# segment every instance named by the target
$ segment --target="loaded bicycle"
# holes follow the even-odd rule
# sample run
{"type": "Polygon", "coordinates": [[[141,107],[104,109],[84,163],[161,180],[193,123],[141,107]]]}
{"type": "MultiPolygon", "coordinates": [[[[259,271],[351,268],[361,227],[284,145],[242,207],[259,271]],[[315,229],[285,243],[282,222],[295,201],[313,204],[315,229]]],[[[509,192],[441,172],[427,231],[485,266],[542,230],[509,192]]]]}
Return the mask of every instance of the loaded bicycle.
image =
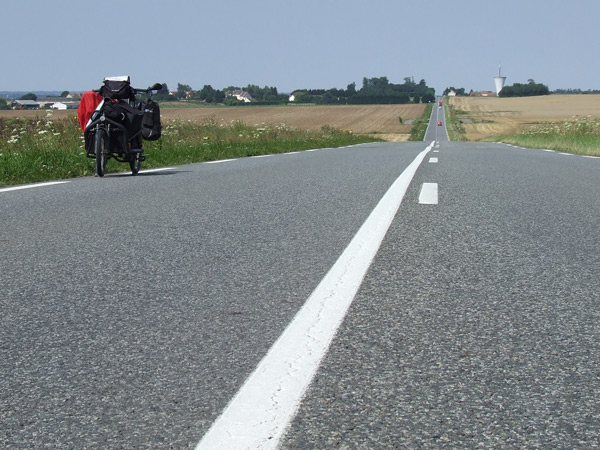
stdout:
{"type": "Polygon", "coordinates": [[[95,159],[96,176],[104,177],[108,159],[112,158],[119,162],[128,163],[133,176],[138,173],[145,158],[143,154],[143,140],[157,140],[161,134],[160,111],[158,104],[152,100],[152,91],[162,90],[162,86],[159,82],[145,89],[132,88],[129,76],[122,77],[106,77],[100,89],[84,93],[78,110],[78,120],[84,133],[86,156],[95,159]],[[146,94],[146,98],[143,102],[137,97],[141,94],[146,94]]]}

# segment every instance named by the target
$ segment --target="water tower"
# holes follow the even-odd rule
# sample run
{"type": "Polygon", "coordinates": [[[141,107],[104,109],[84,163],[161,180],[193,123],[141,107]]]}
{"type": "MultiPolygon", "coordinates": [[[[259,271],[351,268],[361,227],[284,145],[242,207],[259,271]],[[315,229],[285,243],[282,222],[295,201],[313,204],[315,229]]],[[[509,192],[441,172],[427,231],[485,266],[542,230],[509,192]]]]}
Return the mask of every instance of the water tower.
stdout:
{"type": "Polygon", "coordinates": [[[503,88],[506,78],[501,76],[501,66],[499,66],[499,72],[497,77],[494,77],[496,91],[497,96],[503,88]]]}

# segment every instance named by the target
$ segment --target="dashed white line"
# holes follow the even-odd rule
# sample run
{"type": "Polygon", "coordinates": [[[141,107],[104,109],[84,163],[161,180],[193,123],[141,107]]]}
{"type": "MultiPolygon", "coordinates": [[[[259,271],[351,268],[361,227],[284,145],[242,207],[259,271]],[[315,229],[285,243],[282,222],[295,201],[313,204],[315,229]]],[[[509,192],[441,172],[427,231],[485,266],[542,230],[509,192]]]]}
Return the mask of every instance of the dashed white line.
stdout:
{"type": "Polygon", "coordinates": [[[423,183],[420,193],[419,198],[419,204],[438,204],[438,183],[423,183]]]}
{"type": "Polygon", "coordinates": [[[195,450],[218,449],[273,449],[277,447],[287,425],[295,414],[303,396],[319,366],[360,285],[397,211],[418,167],[431,149],[432,144],[417,156],[392,185],[369,216],[340,257],[229,404],[198,444],[195,450]]]}
{"type": "Polygon", "coordinates": [[[438,158],[436,157],[431,157],[428,162],[431,163],[438,163],[438,158]]]}

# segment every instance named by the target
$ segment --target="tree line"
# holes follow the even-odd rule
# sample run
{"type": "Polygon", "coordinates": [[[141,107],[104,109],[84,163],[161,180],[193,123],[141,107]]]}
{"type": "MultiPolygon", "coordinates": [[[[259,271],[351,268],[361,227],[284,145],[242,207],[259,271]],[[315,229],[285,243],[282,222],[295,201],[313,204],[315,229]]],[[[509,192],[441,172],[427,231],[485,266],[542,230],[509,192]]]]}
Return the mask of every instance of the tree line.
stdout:
{"type": "MultiPolygon", "coordinates": [[[[295,103],[332,104],[383,104],[426,103],[435,102],[435,90],[427,85],[425,79],[416,84],[411,77],[404,78],[404,83],[396,84],[390,82],[386,76],[371,78],[363,78],[363,83],[361,88],[357,90],[356,83],[351,83],[344,89],[297,89],[292,92],[295,103]]],[[[210,85],[205,85],[201,90],[195,90],[187,84],[178,83],[175,93],[170,93],[166,83],[163,83],[163,89],[154,96],[157,100],[197,100],[209,103],[223,103],[229,105],[240,105],[245,103],[233,97],[225,95],[229,91],[241,90],[248,93],[253,99],[252,105],[263,105],[284,104],[290,102],[290,94],[279,93],[277,88],[268,86],[262,87],[250,84],[245,87],[230,86],[219,90],[214,88],[210,85]]]]}
{"type": "Polygon", "coordinates": [[[499,97],[519,97],[534,96],[549,95],[550,93],[548,86],[540,83],[536,83],[533,79],[529,79],[527,84],[517,83],[510,86],[506,86],[498,93],[499,97]]]}
{"type": "MultiPolygon", "coordinates": [[[[549,89],[545,84],[537,83],[533,79],[529,79],[527,84],[518,83],[508,86],[504,86],[498,95],[501,97],[519,97],[532,96],[549,95],[550,93],[549,89]]],[[[465,88],[461,88],[449,87],[444,90],[443,95],[445,96],[453,90],[457,96],[468,96],[473,91],[466,92],[465,88]]],[[[565,93],[556,91],[553,93],[565,93]]]]}

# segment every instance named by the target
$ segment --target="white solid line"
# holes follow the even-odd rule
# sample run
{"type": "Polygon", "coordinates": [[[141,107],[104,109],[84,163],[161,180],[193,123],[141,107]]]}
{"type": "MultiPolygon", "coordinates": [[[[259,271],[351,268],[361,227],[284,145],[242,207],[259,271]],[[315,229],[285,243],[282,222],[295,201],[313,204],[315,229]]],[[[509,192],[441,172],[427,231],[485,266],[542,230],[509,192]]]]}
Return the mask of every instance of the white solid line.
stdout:
{"type": "Polygon", "coordinates": [[[431,144],[417,156],[392,185],[361,227],[348,246],[296,315],[216,421],[198,444],[195,450],[220,449],[275,449],[287,426],[296,412],[300,402],[348,309],[400,205],[408,187],[418,167],[431,149],[431,144]]]}
{"type": "Polygon", "coordinates": [[[438,183],[423,183],[420,193],[419,198],[419,204],[438,204],[438,183]]]}
{"type": "Polygon", "coordinates": [[[32,184],[12,187],[4,188],[0,189],[0,192],[5,192],[19,190],[34,188],[60,184],[70,183],[70,181],[57,181],[55,182],[48,182],[32,184]]]}
{"type": "Polygon", "coordinates": [[[173,170],[176,168],[170,167],[164,167],[166,168],[162,168],[150,169],[142,170],[138,173],[142,174],[145,173],[149,173],[163,171],[173,170]]]}
{"type": "Polygon", "coordinates": [[[431,157],[428,162],[431,163],[438,163],[438,158],[436,157],[431,157]]]}
{"type": "Polygon", "coordinates": [[[585,158],[600,159],[600,157],[588,155],[581,155],[585,158]]]}
{"type": "Polygon", "coordinates": [[[235,161],[238,159],[236,158],[232,159],[226,159],[222,160],[210,161],[205,162],[205,164],[214,164],[226,162],[235,161]]]}

